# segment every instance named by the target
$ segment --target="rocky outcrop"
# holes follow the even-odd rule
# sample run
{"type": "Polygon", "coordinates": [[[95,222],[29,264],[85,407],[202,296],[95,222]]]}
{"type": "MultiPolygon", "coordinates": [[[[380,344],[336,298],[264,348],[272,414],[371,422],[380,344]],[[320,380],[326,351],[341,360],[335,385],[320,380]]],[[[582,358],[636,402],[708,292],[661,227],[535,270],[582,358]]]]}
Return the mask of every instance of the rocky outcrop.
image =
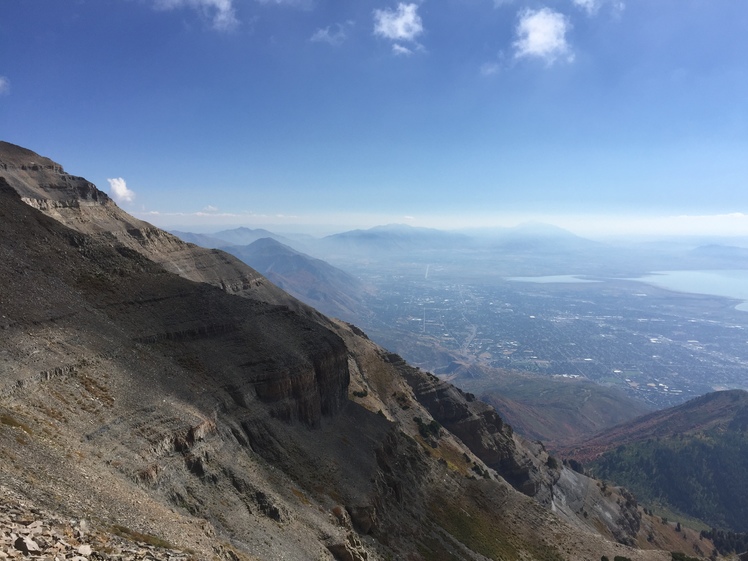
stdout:
{"type": "Polygon", "coordinates": [[[526,446],[518,445],[518,437],[514,435],[510,426],[505,424],[497,413],[489,406],[468,396],[455,387],[424,371],[411,367],[398,355],[388,354],[385,359],[397,366],[413,388],[416,397],[426,408],[434,419],[463,441],[486,465],[493,469],[520,492],[546,503],[550,502],[553,485],[558,478],[558,472],[548,465],[548,455],[541,447],[533,455],[526,446]]]}
{"type": "Polygon", "coordinates": [[[576,526],[603,532],[609,537],[621,543],[633,545],[640,528],[641,515],[632,496],[626,490],[602,490],[596,481],[563,466],[561,462],[549,454],[540,442],[530,442],[514,433],[493,408],[431,374],[409,366],[399,355],[388,353],[385,359],[397,367],[411,386],[418,401],[422,403],[436,421],[455,435],[480,459],[517,490],[530,497],[576,526]]]}
{"type": "Polygon", "coordinates": [[[122,527],[104,529],[95,527],[85,519],[66,518],[39,508],[7,489],[0,487],[0,559],[69,559],[73,561],[85,561],[89,559],[125,561],[138,561],[148,559],[154,561],[187,561],[192,555],[188,552],[176,549],[170,544],[153,536],[141,534],[122,527]]]}
{"type": "Polygon", "coordinates": [[[269,373],[250,380],[250,384],[245,384],[243,390],[235,386],[231,388],[232,397],[238,400],[239,404],[247,403],[246,391],[252,387],[256,396],[263,402],[271,404],[272,414],[278,418],[288,421],[298,420],[310,426],[317,426],[323,415],[331,415],[337,413],[347,400],[347,392],[349,380],[347,353],[342,341],[331,337],[321,340],[310,352],[307,363],[269,373]]]}

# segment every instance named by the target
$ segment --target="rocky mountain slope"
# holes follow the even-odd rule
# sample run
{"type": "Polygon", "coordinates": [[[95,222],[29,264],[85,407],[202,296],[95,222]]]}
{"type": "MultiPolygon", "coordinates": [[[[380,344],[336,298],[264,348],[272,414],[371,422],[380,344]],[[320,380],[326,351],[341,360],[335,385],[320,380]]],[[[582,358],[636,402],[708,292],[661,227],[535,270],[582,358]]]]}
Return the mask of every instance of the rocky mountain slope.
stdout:
{"type": "Polygon", "coordinates": [[[541,447],[516,436],[491,408],[376,346],[354,327],[327,319],[279,290],[258,273],[222,252],[198,249],[127,215],[89,182],[66,174],[58,164],[5,142],[0,150],[0,487],[19,504],[33,501],[37,519],[50,512],[61,520],[86,520],[91,532],[101,537],[90,556],[116,558],[116,539],[108,551],[103,537],[116,535],[159,548],[164,559],[172,549],[191,559],[425,559],[542,559],[595,560],[622,555],[635,560],[671,558],[656,548],[668,543],[667,528],[648,541],[644,537],[656,527],[625,490],[608,488],[561,465],[541,447]]]}
{"type": "Polygon", "coordinates": [[[135,250],[161,265],[167,270],[194,281],[205,282],[218,286],[230,293],[261,299],[267,302],[292,305],[288,295],[237,259],[221,251],[202,248],[183,242],[175,236],[135,218],[121,210],[107,195],[83,178],[65,173],[61,165],[18,146],[0,141],[1,166],[2,176],[26,203],[76,231],[104,243],[115,244],[135,250]]]}
{"type": "Polygon", "coordinates": [[[639,498],[650,504],[659,505],[680,514],[700,519],[710,526],[742,532],[748,529],[748,393],[739,389],[708,394],[676,407],[653,413],[604,431],[588,441],[565,450],[563,454],[584,461],[596,475],[634,490],[639,498]]]}

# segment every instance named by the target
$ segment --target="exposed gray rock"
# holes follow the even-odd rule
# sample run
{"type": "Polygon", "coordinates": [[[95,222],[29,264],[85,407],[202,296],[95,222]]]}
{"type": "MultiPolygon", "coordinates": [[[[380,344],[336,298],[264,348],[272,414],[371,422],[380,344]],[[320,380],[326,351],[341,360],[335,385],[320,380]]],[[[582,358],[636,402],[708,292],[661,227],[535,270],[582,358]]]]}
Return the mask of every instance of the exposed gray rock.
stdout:
{"type": "Polygon", "coordinates": [[[34,540],[27,536],[20,536],[15,539],[13,544],[14,548],[26,554],[36,554],[41,552],[41,551],[38,545],[34,540]]]}
{"type": "Polygon", "coordinates": [[[103,529],[95,529],[86,521],[68,520],[34,506],[0,485],[0,559],[26,558],[55,561],[88,561],[93,558],[103,561],[135,561],[148,558],[157,561],[185,561],[191,556],[186,552],[164,548],[158,548],[128,540],[103,529]]]}

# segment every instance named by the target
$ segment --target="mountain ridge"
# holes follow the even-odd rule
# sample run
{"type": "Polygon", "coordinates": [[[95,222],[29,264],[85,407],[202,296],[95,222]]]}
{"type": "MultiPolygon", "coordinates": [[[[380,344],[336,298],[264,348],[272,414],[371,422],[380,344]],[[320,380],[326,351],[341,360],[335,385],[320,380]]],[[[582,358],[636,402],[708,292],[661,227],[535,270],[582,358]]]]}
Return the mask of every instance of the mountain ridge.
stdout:
{"type": "Polygon", "coordinates": [[[362,282],[350,274],[319,259],[314,258],[290,247],[273,238],[261,238],[245,246],[228,246],[223,249],[230,253],[260,272],[275,284],[295,297],[327,315],[356,323],[370,314],[366,307],[365,298],[369,291],[362,282]]]}
{"type": "Polygon", "coordinates": [[[649,414],[600,433],[582,445],[569,447],[562,453],[583,463],[592,473],[630,489],[644,502],[651,506],[703,521],[707,526],[745,533],[748,523],[748,487],[745,483],[748,470],[748,392],[741,390],[728,390],[704,395],[679,406],[649,414]]]}
{"type": "Polygon", "coordinates": [[[634,441],[697,433],[722,427],[734,422],[744,425],[747,421],[748,393],[744,390],[725,390],[704,395],[677,406],[653,412],[603,431],[585,441],[583,445],[564,447],[563,453],[588,462],[608,450],[634,441]]]}

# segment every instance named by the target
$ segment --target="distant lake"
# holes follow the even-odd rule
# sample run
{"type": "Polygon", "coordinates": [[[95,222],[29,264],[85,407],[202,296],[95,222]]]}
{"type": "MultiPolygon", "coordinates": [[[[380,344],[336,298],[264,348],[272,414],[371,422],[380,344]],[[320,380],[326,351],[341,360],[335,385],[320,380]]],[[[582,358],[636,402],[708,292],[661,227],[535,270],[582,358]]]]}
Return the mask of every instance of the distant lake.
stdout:
{"type": "Polygon", "coordinates": [[[550,283],[591,283],[600,282],[602,281],[588,279],[573,275],[554,275],[552,276],[522,277],[509,277],[505,280],[511,281],[537,283],[543,284],[550,283]]]}
{"type": "Polygon", "coordinates": [[[701,271],[663,271],[632,279],[636,281],[679,292],[713,295],[743,300],[736,308],[742,311],[748,311],[748,270],[703,270],[701,271]]]}
{"type": "MultiPolygon", "coordinates": [[[[744,301],[735,308],[742,311],[748,311],[748,270],[707,270],[693,271],[686,270],[682,271],[660,271],[640,277],[627,279],[678,292],[719,296],[742,300],[744,301]]],[[[507,281],[525,282],[542,284],[557,283],[598,283],[604,281],[585,278],[581,276],[571,275],[553,275],[549,276],[523,277],[507,277],[507,281]]]]}

